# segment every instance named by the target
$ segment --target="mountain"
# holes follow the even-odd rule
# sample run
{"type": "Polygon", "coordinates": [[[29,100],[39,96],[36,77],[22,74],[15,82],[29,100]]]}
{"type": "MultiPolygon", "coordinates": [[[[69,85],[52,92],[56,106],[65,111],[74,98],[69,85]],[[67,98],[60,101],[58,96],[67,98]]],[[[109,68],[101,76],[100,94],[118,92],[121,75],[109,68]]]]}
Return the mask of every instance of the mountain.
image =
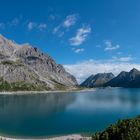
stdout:
{"type": "Polygon", "coordinates": [[[20,45],[8,39],[1,35],[0,36],[0,84],[1,84],[0,88],[1,90],[4,88],[9,89],[14,89],[18,88],[25,89],[31,88],[32,90],[36,89],[58,89],[68,87],[75,87],[77,84],[76,78],[65,70],[62,65],[58,64],[47,54],[40,51],[39,49],[28,44],[24,44],[20,45]]]}
{"type": "Polygon", "coordinates": [[[122,71],[122,72],[116,77],[111,80],[105,84],[105,86],[118,87],[129,87],[134,88],[132,87],[136,88],[140,88],[140,71],[134,68],[129,72],[122,71]]]}
{"type": "Polygon", "coordinates": [[[91,87],[89,88],[96,87],[101,87],[106,83],[115,77],[112,73],[99,73],[95,75],[92,75],[85,80],[81,85],[81,86],[86,87],[91,87]]]}

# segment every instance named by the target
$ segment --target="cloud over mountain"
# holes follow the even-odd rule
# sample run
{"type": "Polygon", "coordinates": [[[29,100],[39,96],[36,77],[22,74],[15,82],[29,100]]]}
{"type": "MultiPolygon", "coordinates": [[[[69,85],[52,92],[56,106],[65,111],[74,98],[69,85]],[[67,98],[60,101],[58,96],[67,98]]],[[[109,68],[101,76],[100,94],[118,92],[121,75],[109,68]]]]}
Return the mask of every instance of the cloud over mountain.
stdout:
{"type": "Polygon", "coordinates": [[[126,62],[115,61],[105,60],[107,61],[100,60],[96,60],[90,59],[92,60],[89,60],[81,62],[74,64],[68,64],[63,67],[67,68],[65,69],[74,75],[77,79],[79,83],[86,79],[89,76],[93,74],[101,73],[105,73],[114,72],[112,73],[116,75],[119,74],[121,71],[126,70],[124,71],[129,71],[133,68],[136,68],[140,70],[140,64],[136,63],[126,62]]]}

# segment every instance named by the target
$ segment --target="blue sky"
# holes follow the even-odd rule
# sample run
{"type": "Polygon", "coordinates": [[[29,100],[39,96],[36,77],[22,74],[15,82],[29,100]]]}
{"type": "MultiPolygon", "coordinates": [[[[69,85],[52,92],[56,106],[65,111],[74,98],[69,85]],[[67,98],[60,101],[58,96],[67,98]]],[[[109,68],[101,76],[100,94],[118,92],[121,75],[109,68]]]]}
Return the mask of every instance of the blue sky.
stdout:
{"type": "Polygon", "coordinates": [[[98,72],[107,72],[113,70],[117,73],[123,69],[128,70],[134,66],[139,68],[140,59],[139,55],[140,49],[140,7],[139,9],[140,1],[138,0],[11,0],[1,0],[0,17],[0,33],[6,37],[15,41],[22,44],[27,42],[34,46],[36,46],[49,54],[58,62],[56,63],[64,64],[67,70],[74,74],[80,80],[91,74],[96,72],[96,67],[100,65],[101,67],[98,72]],[[114,65],[118,67],[114,70],[114,65]],[[81,71],[79,74],[79,69],[81,71]]]}

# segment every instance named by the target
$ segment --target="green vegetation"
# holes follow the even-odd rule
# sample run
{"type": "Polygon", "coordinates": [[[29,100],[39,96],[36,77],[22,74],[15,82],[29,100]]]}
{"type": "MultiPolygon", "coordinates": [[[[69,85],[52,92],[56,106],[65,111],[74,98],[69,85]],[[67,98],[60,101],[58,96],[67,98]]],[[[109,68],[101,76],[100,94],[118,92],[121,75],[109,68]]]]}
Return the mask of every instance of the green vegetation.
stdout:
{"type": "Polygon", "coordinates": [[[23,66],[22,62],[19,60],[14,61],[8,60],[4,60],[6,61],[2,61],[1,64],[6,65],[21,66],[23,66]]]}
{"type": "Polygon", "coordinates": [[[4,82],[0,84],[0,91],[37,91],[45,89],[44,90],[46,89],[47,91],[47,88],[41,86],[41,87],[33,85],[34,84],[27,83],[23,83],[21,82],[13,83],[4,82]]]}
{"type": "Polygon", "coordinates": [[[28,83],[21,82],[9,83],[6,81],[5,82],[1,76],[0,81],[0,91],[38,91],[45,90],[49,90],[46,85],[39,85],[28,83]]]}
{"type": "Polygon", "coordinates": [[[114,125],[112,125],[104,131],[100,133],[96,133],[93,137],[92,135],[92,140],[140,140],[140,116],[137,116],[139,117],[133,119],[129,119],[118,121],[118,123],[114,125]]]}

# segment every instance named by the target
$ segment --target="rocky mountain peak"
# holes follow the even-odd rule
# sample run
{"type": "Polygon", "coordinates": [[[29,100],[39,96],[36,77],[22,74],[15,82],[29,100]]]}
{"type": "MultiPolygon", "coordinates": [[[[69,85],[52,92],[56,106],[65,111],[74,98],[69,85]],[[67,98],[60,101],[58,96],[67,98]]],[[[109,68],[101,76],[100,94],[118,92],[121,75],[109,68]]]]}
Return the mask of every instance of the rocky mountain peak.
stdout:
{"type": "Polygon", "coordinates": [[[99,73],[95,75],[92,75],[84,81],[81,85],[81,86],[90,87],[102,87],[105,83],[109,81],[115,77],[112,73],[99,73]]]}
{"type": "Polygon", "coordinates": [[[129,78],[130,80],[134,80],[135,78],[140,77],[140,71],[134,68],[129,72],[129,78]]]}
{"type": "Polygon", "coordinates": [[[111,80],[107,83],[106,82],[106,86],[119,87],[140,87],[140,71],[134,68],[130,71],[128,72],[123,71],[117,76],[111,80]]]}
{"type": "Polygon", "coordinates": [[[134,68],[130,71],[131,75],[132,73],[135,74],[140,74],[140,71],[135,68],[134,68]]]}
{"type": "Polygon", "coordinates": [[[2,59],[11,59],[12,60],[16,59],[14,55],[14,54],[21,46],[20,45],[15,43],[14,41],[10,40],[9,40],[3,36],[1,34],[0,36],[0,60],[1,58],[0,62],[2,59]]]}
{"type": "MultiPolygon", "coordinates": [[[[41,51],[36,47],[32,47],[32,46],[28,44],[24,44],[20,45],[16,43],[13,41],[7,39],[1,35],[0,36],[0,62],[2,62],[1,66],[2,65],[10,66],[8,67],[10,70],[7,71],[8,76],[9,75],[11,71],[11,68],[14,70],[15,69],[21,68],[22,66],[26,67],[25,70],[25,74],[23,70],[22,69],[22,73],[20,76],[19,74],[21,70],[17,70],[18,74],[12,74],[12,78],[13,76],[15,77],[14,82],[19,82],[19,79],[24,79],[26,80],[21,82],[27,82],[25,77],[29,77],[28,78],[28,82],[33,82],[34,84],[33,80],[30,80],[30,77],[36,77],[38,80],[37,84],[40,81],[44,83],[50,88],[54,88],[60,86],[69,86],[69,87],[78,85],[76,80],[75,77],[70,74],[64,69],[62,65],[57,64],[48,54],[44,53],[41,51]],[[12,67],[16,65],[14,64],[18,64],[18,67],[12,67]],[[10,62],[6,63],[4,62],[7,61],[12,61],[10,62]],[[34,76],[31,75],[33,74],[34,76]],[[20,61],[20,65],[19,63],[20,61]]],[[[14,81],[9,78],[7,78],[7,81],[11,83],[11,82],[14,81]]],[[[5,77],[5,75],[1,75],[1,77],[5,77]]],[[[0,69],[1,71],[1,67],[0,69]]]]}
{"type": "Polygon", "coordinates": [[[118,78],[121,77],[119,78],[124,77],[129,74],[127,73],[129,72],[123,71],[118,74],[118,78]]]}

